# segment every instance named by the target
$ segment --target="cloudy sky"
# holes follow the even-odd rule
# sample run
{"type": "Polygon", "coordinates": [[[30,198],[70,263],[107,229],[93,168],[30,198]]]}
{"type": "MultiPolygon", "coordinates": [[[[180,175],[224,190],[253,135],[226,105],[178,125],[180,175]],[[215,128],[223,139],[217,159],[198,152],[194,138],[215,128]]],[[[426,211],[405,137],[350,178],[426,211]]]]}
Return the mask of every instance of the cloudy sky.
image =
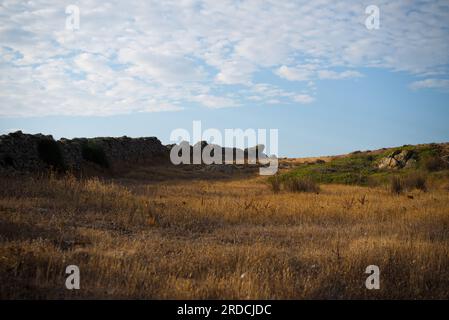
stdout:
{"type": "Polygon", "coordinates": [[[0,132],[20,129],[29,133],[42,132],[58,137],[91,136],[157,136],[165,143],[169,143],[170,131],[179,127],[191,130],[192,120],[201,120],[204,128],[278,128],[280,141],[279,154],[289,156],[331,154],[363,149],[423,142],[449,141],[449,1],[352,1],[319,0],[311,1],[220,0],[140,1],[9,1],[0,1],[0,132]],[[367,28],[365,22],[369,15],[364,11],[370,4],[379,7],[379,29],[367,28]],[[79,28],[73,28],[72,11],[66,12],[69,5],[79,7],[80,19],[79,28]]]}

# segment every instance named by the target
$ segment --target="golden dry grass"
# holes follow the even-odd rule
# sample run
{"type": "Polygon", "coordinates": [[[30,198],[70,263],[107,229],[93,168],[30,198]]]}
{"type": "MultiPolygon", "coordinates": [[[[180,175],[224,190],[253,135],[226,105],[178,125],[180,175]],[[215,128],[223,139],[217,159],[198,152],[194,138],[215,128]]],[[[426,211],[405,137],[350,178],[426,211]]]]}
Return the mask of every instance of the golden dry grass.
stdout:
{"type": "Polygon", "coordinates": [[[387,189],[337,185],[321,185],[321,193],[272,193],[264,178],[217,181],[188,180],[147,183],[143,181],[111,182],[96,179],[78,180],[70,176],[61,178],[0,178],[0,298],[106,298],[193,299],[279,299],[360,298],[364,299],[449,298],[449,190],[432,186],[428,192],[415,191],[397,196],[392,195],[387,189]],[[81,273],[81,289],[69,291],[65,287],[65,267],[71,264],[79,265],[81,273]],[[381,269],[381,290],[365,289],[365,268],[373,263],[381,269]]]}

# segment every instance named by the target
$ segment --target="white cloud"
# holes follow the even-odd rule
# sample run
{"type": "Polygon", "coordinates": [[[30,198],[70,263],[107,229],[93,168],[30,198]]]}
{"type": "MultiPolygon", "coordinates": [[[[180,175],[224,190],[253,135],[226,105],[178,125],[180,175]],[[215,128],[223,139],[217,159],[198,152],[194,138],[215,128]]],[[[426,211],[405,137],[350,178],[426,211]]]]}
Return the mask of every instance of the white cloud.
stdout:
{"type": "Polygon", "coordinates": [[[227,61],[223,62],[220,68],[220,71],[215,78],[217,82],[224,84],[240,84],[247,85],[251,83],[251,76],[255,69],[253,65],[247,62],[241,61],[227,61]]]}
{"type": "Polygon", "coordinates": [[[319,72],[318,70],[318,75],[319,79],[329,79],[336,80],[343,79],[358,78],[363,76],[360,72],[356,71],[352,71],[350,70],[341,72],[337,72],[330,70],[320,70],[319,72]]]}
{"type": "Polygon", "coordinates": [[[226,97],[207,95],[202,94],[194,97],[193,96],[192,100],[200,103],[205,106],[209,108],[217,109],[219,108],[234,107],[238,106],[238,103],[233,100],[233,99],[226,97]]]}
{"type": "Polygon", "coordinates": [[[288,67],[284,65],[277,69],[275,73],[282,78],[292,81],[307,81],[313,79],[329,79],[338,80],[354,78],[362,77],[363,76],[359,71],[349,70],[338,72],[331,70],[319,70],[320,66],[312,64],[306,64],[293,67],[288,67]]]}
{"type": "Polygon", "coordinates": [[[79,55],[74,59],[75,65],[82,71],[88,74],[93,74],[106,76],[112,74],[112,69],[108,65],[108,60],[104,57],[99,55],[95,55],[87,53],[83,53],[79,55]]]}
{"type": "Polygon", "coordinates": [[[362,76],[357,69],[362,67],[381,68],[429,78],[412,84],[413,89],[425,88],[442,89],[447,86],[446,80],[436,80],[448,76],[449,54],[449,31],[446,24],[449,19],[449,2],[444,0],[416,2],[379,0],[375,3],[380,7],[381,25],[380,30],[367,30],[364,25],[366,4],[356,0],[348,1],[317,0],[313,1],[230,0],[214,1],[189,0],[183,1],[162,1],[112,0],[107,2],[81,0],[77,1],[81,13],[80,30],[73,32],[65,29],[65,4],[50,0],[36,0],[27,2],[3,1],[0,9],[0,116],[61,115],[98,115],[150,111],[178,110],[186,101],[210,108],[241,105],[246,101],[265,103],[308,103],[319,98],[319,81],[324,79],[343,80],[362,76]],[[274,74],[286,80],[302,82],[294,90],[258,82],[257,74],[274,74]],[[229,95],[229,87],[233,88],[234,97],[229,95]]]}
{"type": "Polygon", "coordinates": [[[302,104],[307,104],[311,103],[315,100],[312,96],[305,94],[298,94],[300,95],[296,95],[293,97],[294,101],[295,101],[302,104]]]}
{"type": "Polygon", "coordinates": [[[131,49],[128,48],[119,50],[119,60],[121,63],[129,65],[127,72],[131,75],[138,75],[152,80],[156,82],[160,82],[168,84],[175,84],[181,82],[190,82],[201,81],[205,76],[202,72],[200,67],[196,67],[192,61],[182,56],[178,56],[170,54],[162,54],[148,50],[144,51],[137,49],[131,49]]]}
{"type": "Polygon", "coordinates": [[[313,65],[305,65],[297,67],[288,67],[284,65],[280,67],[280,68],[276,70],[276,74],[281,77],[291,81],[305,81],[310,79],[314,77],[315,70],[315,66],[313,65]]]}
{"type": "Polygon", "coordinates": [[[418,81],[411,83],[410,87],[415,90],[422,89],[440,89],[445,91],[449,90],[449,80],[447,79],[437,79],[429,78],[431,79],[427,79],[418,81]]]}

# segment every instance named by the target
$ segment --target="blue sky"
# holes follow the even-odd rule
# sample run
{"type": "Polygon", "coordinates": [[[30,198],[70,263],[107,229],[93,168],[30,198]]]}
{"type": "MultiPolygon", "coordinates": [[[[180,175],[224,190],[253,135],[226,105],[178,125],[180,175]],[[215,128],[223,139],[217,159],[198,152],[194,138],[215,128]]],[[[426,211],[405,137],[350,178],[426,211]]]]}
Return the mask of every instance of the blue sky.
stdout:
{"type": "Polygon", "coordinates": [[[157,136],[164,143],[169,143],[170,132],[178,127],[192,131],[192,121],[201,119],[203,128],[279,129],[279,156],[318,156],[407,144],[449,141],[449,3],[445,1],[367,1],[240,1],[187,1],[76,1],[80,12],[79,30],[67,30],[65,9],[70,3],[51,1],[18,2],[0,1],[0,131],[4,133],[20,129],[25,132],[53,134],[55,138],[85,136],[157,136]],[[365,8],[372,4],[379,7],[380,29],[367,30],[365,8]]]}

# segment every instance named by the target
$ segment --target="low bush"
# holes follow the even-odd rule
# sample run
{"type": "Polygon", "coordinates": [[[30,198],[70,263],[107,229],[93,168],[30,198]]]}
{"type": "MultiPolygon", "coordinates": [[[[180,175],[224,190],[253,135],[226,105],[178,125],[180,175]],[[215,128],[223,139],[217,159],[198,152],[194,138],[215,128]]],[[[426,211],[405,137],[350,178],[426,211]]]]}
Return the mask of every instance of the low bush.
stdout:
{"type": "Polygon", "coordinates": [[[440,157],[436,156],[432,156],[427,158],[423,161],[425,169],[431,172],[437,171],[441,170],[445,168],[445,163],[440,157]]]}
{"type": "Polygon", "coordinates": [[[404,179],[404,182],[405,188],[409,190],[416,189],[426,192],[427,190],[427,181],[426,177],[423,174],[415,173],[408,176],[404,179]]]}
{"type": "Polygon", "coordinates": [[[399,177],[397,176],[393,176],[390,180],[390,191],[394,194],[398,195],[404,192],[404,184],[403,180],[399,177]]]}
{"type": "Polygon", "coordinates": [[[284,183],[285,189],[291,192],[313,192],[317,193],[321,190],[319,186],[315,181],[310,178],[290,177],[284,181],[284,183]]]}

